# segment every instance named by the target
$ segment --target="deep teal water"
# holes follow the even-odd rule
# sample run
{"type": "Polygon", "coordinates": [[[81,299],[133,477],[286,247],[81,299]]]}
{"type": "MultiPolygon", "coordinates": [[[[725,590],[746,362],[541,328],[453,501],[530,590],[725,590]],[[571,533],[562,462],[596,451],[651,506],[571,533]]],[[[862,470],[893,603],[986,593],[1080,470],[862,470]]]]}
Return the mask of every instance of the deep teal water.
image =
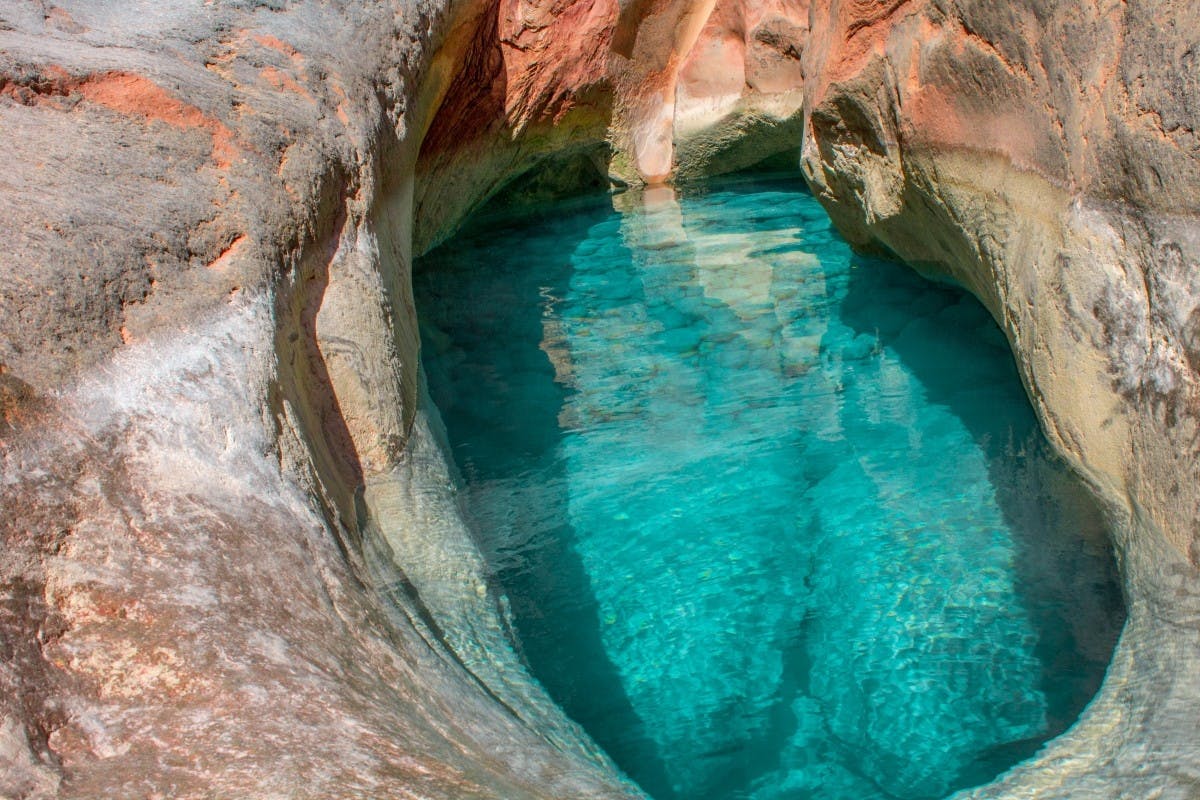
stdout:
{"type": "Polygon", "coordinates": [[[960,290],[927,282],[902,265],[855,257],[796,179],[761,179],[559,205],[527,219],[483,222],[421,261],[415,278],[429,386],[447,426],[475,529],[510,599],[525,658],[550,693],[656,800],[742,798],[935,798],[991,778],[1070,725],[1099,685],[1124,614],[1099,514],[1040,436],[1002,334],[979,304],[960,290]]]}

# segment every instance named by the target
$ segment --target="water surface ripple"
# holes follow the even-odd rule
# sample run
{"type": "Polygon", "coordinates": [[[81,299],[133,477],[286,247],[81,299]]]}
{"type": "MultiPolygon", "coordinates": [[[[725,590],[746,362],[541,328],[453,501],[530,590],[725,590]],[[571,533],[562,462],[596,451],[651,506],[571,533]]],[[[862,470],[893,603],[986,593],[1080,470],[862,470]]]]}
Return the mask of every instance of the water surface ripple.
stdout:
{"type": "Polygon", "coordinates": [[[1096,508],[1051,452],[1037,428],[1001,332],[973,297],[923,280],[901,265],[855,257],[798,181],[760,179],[557,206],[528,219],[483,222],[420,262],[416,279],[427,375],[465,481],[469,515],[511,603],[524,655],[547,690],[656,800],[936,798],[997,775],[1069,725],[1097,689],[1124,616],[1114,568],[1096,508]]]}

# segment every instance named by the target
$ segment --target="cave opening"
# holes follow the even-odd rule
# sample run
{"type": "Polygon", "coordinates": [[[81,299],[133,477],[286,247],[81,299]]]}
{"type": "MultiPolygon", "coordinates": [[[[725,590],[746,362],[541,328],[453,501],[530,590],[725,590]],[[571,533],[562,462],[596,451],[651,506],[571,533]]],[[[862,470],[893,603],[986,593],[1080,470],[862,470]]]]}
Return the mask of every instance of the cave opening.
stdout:
{"type": "Polygon", "coordinates": [[[1099,687],[1126,614],[1100,510],[1040,434],[1003,335],[978,301],[957,288],[928,282],[901,264],[854,255],[796,174],[758,173],[682,186],[548,200],[534,192],[508,196],[414,266],[414,280],[430,394],[445,423],[471,524],[511,608],[520,650],[533,675],[629,776],[655,798],[935,798],[994,778],[1071,725],[1099,687]]]}

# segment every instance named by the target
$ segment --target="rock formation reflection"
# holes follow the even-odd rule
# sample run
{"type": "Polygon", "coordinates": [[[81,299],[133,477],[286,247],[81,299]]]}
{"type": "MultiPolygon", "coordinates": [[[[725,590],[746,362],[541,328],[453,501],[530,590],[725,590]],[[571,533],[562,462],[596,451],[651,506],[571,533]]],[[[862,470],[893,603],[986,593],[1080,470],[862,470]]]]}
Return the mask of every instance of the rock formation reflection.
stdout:
{"type": "Polygon", "coordinates": [[[420,275],[430,381],[465,473],[470,507],[511,601],[526,657],[552,694],[655,798],[803,797],[932,798],[989,779],[1068,726],[1098,686],[1124,615],[1098,512],[1041,439],[1000,332],[977,302],[955,289],[928,284],[900,265],[857,259],[836,236],[816,201],[784,181],[662,190],[616,197],[615,212],[599,206],[464,237],[430,257],[420,275]]]}

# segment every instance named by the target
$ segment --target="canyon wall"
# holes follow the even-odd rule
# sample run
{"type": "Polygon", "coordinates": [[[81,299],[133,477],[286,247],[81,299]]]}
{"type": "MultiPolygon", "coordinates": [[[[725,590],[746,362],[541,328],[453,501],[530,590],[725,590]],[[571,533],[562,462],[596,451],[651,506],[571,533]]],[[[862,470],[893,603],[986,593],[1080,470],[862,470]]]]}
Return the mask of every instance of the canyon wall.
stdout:
{"type": "Polygon", "coordinates": [[[1074,730],[978,796],[1194,796],[1200,778],[1191,728],[1200,702],[1197,409],[1198,337],[1196,75],[1197,12],[1178,2],[1104,3],[786,0],[426,0],[404,4],[234,1],[34,4],[0,1],[0,127],[10,155],[0,194],[6,280],[0,288],[0,535],[0,795],[18,797],[626,797],[638,794],[529,679],[511,645],[504,605],[462,520],[435,413],[424,399],[409,275],[412,257],[443,238],[512,179],[536,171],[547,189],[653,181],[733,170],[802,145],[804,175],[849,240],[967,285],[1002,323],[1046,433],[1111,508],[1132,616],[1101,695],[1074,730]]]}
{"type": "Polygon", "coordinates": [[[807,30],[808,0],[670,0],[550,2],[546,0],[488,0],[473,23],[475,30],[453,83],[433,117],[417,166],[414,245],[419,253],[445,238],[468,215],[516,177],[539,168],[549,191],[571,189],[589,181],[596,185],[640,183],[742,169],[775,154],[797,149],[803,116],[801,53],[807,30]]]}
{"type": "Polygon", "coordinates": [[[1200,86],[1195,64],[1200,12],[1163,3],[959,3],[894,3],[868,18],[855,3],[825,3],[814,9],[815,36],[808,51],[808,133],[804,153],[804,172],[851,243],[893,253],[924,270],[953,277],[984,300],[1010,337],[1048,434],[1096,484],[1143,512],[1192,561],[1200,557],[1200,465],[1195,456],[1200,424],[1200,275],[1197,271],[1200,86]]]}
{"type": "Polygon", "coordinates": [[[434,416],[423,408],[409,276],[413,174],[425,127],[470,43],[476,9],[465,4],[69,3],[55,5],[0,3],[0,130],[9,152],[0,210],[6,245],[0,304],[0,439],[4,556],[0,565],[0,796],[18,798],[630,797],[638,794],[528,678],[511,645],[502,606],[462,521],[434,416]]]}
{"type": "Polygon", "coordinates": [[[1051,442],[1089,482],[1109,508],[1126,582],[1130,618],[1103,690],[1080,723],[1036,759],[975,796],[1102,797],[1192,797],[1200,784],[1200,765],[1191,733],[1200,684],[1195,677],[1200,546],[1200,201],[1199,83],[1200,11],[1188,5],[1165,2],[1054,3],[1035,0],[1001,4],[971,0],[869,2],[819,0],[812,5],[811,38],[805,51],[806,105],[802,169],[845,237],[860,248],[894,254],[927,274],[964,284],[985,303],[1006,333],[1031,401],[1051,442]]]}

